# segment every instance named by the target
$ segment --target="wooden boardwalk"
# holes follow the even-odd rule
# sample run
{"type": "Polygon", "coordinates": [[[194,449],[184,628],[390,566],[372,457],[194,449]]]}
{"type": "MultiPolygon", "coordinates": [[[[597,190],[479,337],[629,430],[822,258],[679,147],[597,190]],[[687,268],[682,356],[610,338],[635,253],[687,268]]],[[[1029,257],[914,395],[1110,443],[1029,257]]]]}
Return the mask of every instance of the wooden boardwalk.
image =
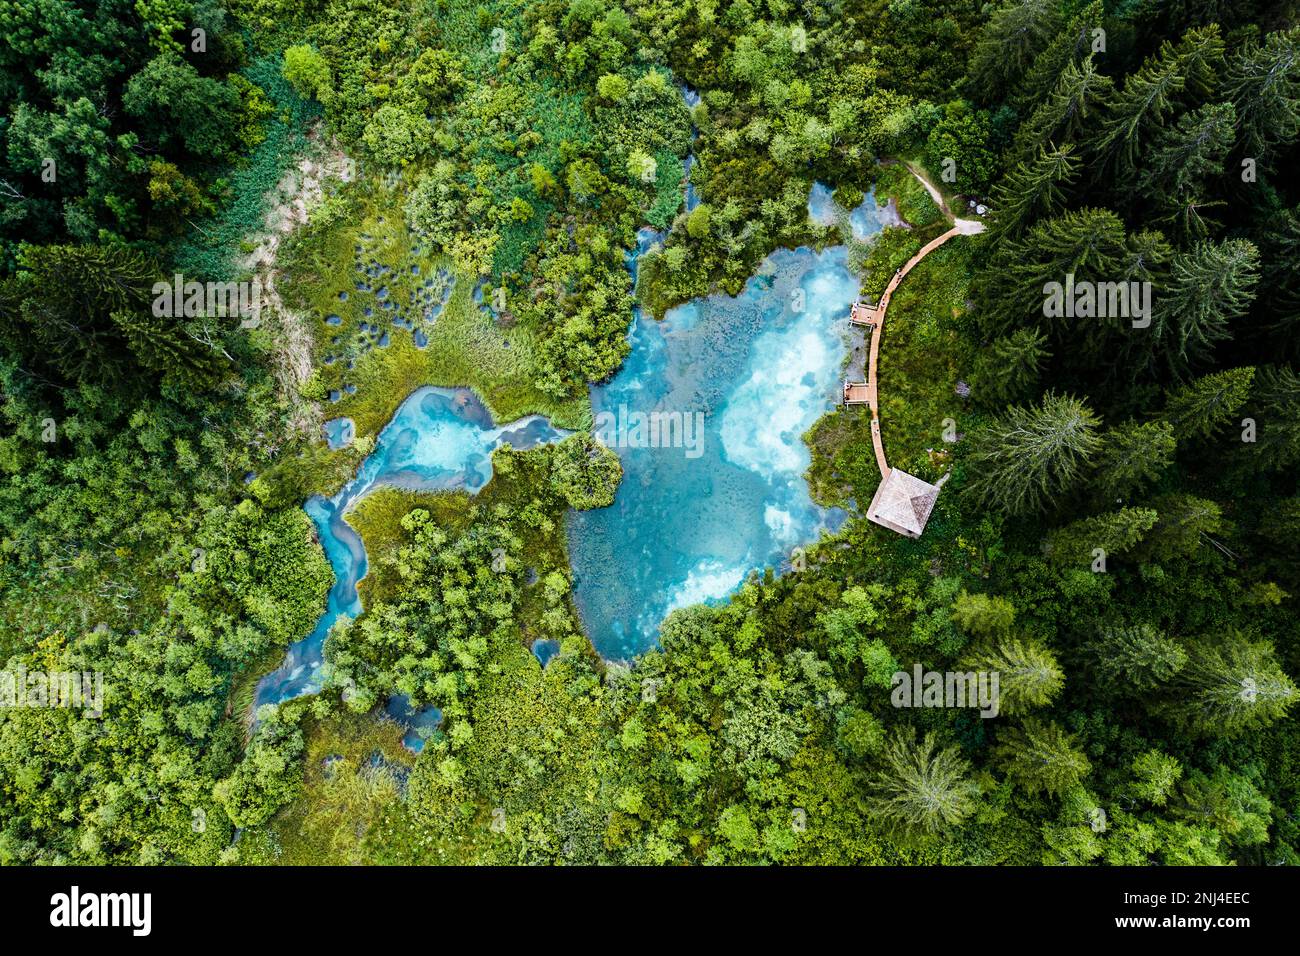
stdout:
{"type": "Polygon", "coordinates": [[[878,360],[885,319],[892,295],[905,276],[927,255],[956,235],[974,235],[984,231],[985,225],[977,220],[964,220],[953,216],[940,192],[920,171],[908,164],[910,172],[925,188],[953,227],[928,243],[891,278],[878,303],[873,306],[860,302],[855,302],[849,315],[850,323],[871,328],[867,381],[862,383],[845,382],[843,396],[844,405],[868,405],[871,410],[870,426],[874,453],[882,479],[865,514],[870,521],[912,538],[921,537],[941,488],[947,478],[946,474],[933,485],[888,464],[881,435],[881,418],[878,399],[878,360]]]}
{"type": "Polygon", "coordinates": [[[854,304],[850,317],[852,323],[869,326],[871,331],[867,382],[863,383],[845,383],[845,404],[868,404],[872,415],[871,428],[873,448],[882,479],[888,476],[890,471],[881,436],[878,396],[878,358],[887,310],[893,293],[906,275],[926,256],[953,237],[967,232],[956,225],[928,243],[900,269],[892,277],[879,301],[874,307],[859,303],[854,304]]]}

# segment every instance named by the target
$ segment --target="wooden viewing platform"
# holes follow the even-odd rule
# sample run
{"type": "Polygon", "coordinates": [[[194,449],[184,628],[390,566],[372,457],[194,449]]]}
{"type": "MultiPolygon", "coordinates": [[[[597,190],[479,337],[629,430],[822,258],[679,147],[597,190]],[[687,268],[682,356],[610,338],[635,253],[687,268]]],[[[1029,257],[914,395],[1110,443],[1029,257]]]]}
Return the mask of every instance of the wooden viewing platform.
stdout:
{"type": "Polygon", "coordinates": [[[872,400],[866,383],[851,383],[846,381],[844,384],[843,401],[844,405],[853,405],[870,404],[872,400]]]}
{"type": "Polygon", "coordinates": [[[869,305],[861,301],[855,301],[850,309],[850,323],[869,326],[875,326],[879,320],[880,310],[875,306],[869,305]]]}

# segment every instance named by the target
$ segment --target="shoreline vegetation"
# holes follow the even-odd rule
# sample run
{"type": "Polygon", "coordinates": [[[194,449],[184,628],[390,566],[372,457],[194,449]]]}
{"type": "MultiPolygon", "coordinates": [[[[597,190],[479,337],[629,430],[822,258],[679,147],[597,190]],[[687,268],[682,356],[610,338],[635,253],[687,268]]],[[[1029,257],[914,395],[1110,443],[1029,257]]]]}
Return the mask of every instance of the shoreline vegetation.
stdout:
{"type": "Polygon", "coordinates": [[[779,0],[434,0],[401,9],[360,0],[239,0],[171,8],[109,5],[104,23],[60,0],[58,18],[18,5],[25,28],[1,39],[0,130],[0,667],[103,673],[103,716],[57,707],[0,708],[0,864],[579,864],[1252,865],[1300,863],[1300,626],[1300,351],[1296,347],[1300,190],[1283,174],[1300,160],[1300,30],[1293,2],[1182,5],[1006,0],[980,8],[947,0],[863,0],[797,9],[779,0]],[[805,433],[813,501],[857,508],[838,532],[803,550],[785,573],[756,568],[727,600],[677,609],[661,624],[659,645],[633,662],[601,660],[581,628],[566,528],[574,507],[608,507],[620,477],[594,439],[589,390],[622,368],[634,304],[650,317],[716,292],[736,296],[773,250],[843,242],[868,300],[971,199],[988,208],[988,232],[947,243],[917,265],[893,295],[878,374],[891,464],[928,481],[951,472],[920,539],[894,535],[862,517],[880,479],[863,410],[837,406],[805,433]],[[302,502],[344,486],[405,398],[425,384],[471,389],[499,424],[534,413],[578,434],[560,444],[492,453],[493,478],[478,494],[377,489],[348,513],[369,554],[360,615],[330,633],[324,690],[249,714],[255,684],[318,619],[333,575],[302,502]],[[154,316],[148,305],[154,279],[179,273],[206,282],[265,279],[278,296],[259,326],[226,315],[154,316]],[[1043,286],[1071,275],[1083,282],[1149,282],[1155,294],[1148,328],[1117,317],[1067,321],[1043,310],[1043,286]],[[895,674],[998,674],[998,707],[893,706],[895,674]],[[848,211],[870,192],[900,220],[865,242],[807,216],[814,181],[848,211]],[[417,755],[385,705],[395,695],[442,716],[417,755]],[[347,416],[356,427],[349,446],[330,451],[321,424],[347,416]],[[631,276],[626,259],[646,225],[663,234],[631,276]],[[531,646],[559,647],[543,667],[531,646]]]}

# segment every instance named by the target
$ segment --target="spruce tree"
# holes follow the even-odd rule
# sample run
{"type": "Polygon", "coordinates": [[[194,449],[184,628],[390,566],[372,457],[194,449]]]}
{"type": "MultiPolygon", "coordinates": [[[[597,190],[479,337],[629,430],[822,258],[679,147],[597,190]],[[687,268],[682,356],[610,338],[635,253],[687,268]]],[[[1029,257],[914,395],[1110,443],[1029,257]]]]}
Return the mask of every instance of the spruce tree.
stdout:
{"type": "Polygon", "coordinates": [[[971,378],[975,396],[983,405],[1000,406],[1008,402],[1027,398],[1039,380],[1042,368],[1049,355],[1045,347],[1046,337],[1035,329],[1025,328],[996,339],[978,354],[971,378]]]}
{"type": "Polygon", "coordinates": [[[1053,532],[1048,538],[1048,559],[1054,565],[1088,568],[1096,558],[1095,552],[1098,548],[1107,555],[1123,554],[1133,549],[1142,539],[1145,533],[1158,522],[1158,512],[1148,508],[1125,508],[1117,511],[1081,519],[1053,532]]]}
{"type": "Polygon", "coordinates": [[[1099,315],[1106,300],[1093,299],[1093,315],[1072,314],[1066,307],[1066,285],[1073,274],[1076,290],[1086,283],[1128,283],[1151,283],[1151,299],[1157,299],[1156,290],[1164,287],[1164,269],[1171,253],[1161,234],[1145,231],[1128,235],[1120,218],[1108,209],[1084,208],[1036,223],[1020,241],[1004,243],[978,281],[976,294],[992,315],[1000,318],[1004,330],[1032,322],[1048,330],[1061,348],[1054,351],[1073,366],[1093,367],[1100,362],[1113,367],[1123,349],[1137,348],[1137,342],[1149,343],[1149,337],[1135,339],[1132,316],[1115,309],[1099,315]],[[1047,293],[1053,288],[1061,293],[1054,299],[1047,293]]]}
{"type": "Polygon", "coordinates": [[[1204,375],[1177,389],[1169,395],[1162,417],[1171,424],[1178,440],[1204,439],[1233,422],[1237,413],[1249,397],[1255,370],[1249,366],[1204,375]]]}
{"type": "Polygon", "coordinates": [[[1155,132],[1164,127],[1166,120],[1176,109],[1181,95],[1189,88],[1200,91],[1207,90],[1213,81],[1215,65],[1221,59],[1224,46],[1216,24],[1189,31],[1177,45],[1166,42],[1157,55],[1150,58],[1137,70],[1127,76],[1121,90],[1114,92],[1106,104],[1106,115],[1096,147],[1096,156],[1110,162],[1126,177],[1135,170],[1139,156],[1144,154],[1155,132]]]}
{"type": "Polygon", "coordinates": [[[981,32],[969,59],[968,72],[974,92],[988,103],[996,100],[1018,81],[1048,43],[1060,22],[1056,4],[1047,0],[1015,0],[1007,5],[995,10],[981,32]]]}
{"type": "Polygon", "coordinates": [[[218,386],[230,365],[224,356],[187,334],[175,318],[157,316],[146,312],[114,312],[111,318],[125,336],[137,360],[142,367],[158,374],[165,387],[188,393],[207,391],[218,386]]]}
{"type": "Polygon", "coordinates": [[[1098,71],[1090,56],[1080,63],[1067,66],[1051,93],[1033,112],[1017,132],[1009,157],[1019,164],[1028,163],[1044,144],[1057,147],[1077,142],[1080,133],[1091,124],[1113,92],[1113,80],[1098,71]]]}
{"type": "Polygon", "coordinates": [[[1022,714],[1032,709],[1050,704],[1060,692],[1064,681],[1064,674],[1052,652],[1038,642],[1027,639],[1004,639],[995,644],[976,651],[963,660],[961,669],[998,673],[999,689],[999,713],[1022,714]]]}
{"type": "Polygon", "coordinates": [[[1154,194],[1158,203],[1161,197],[1206,193],[1208,183],[1224,174],[1226,159],[1236,139],[1236,111],[1230,102],[1205,105],[1182,116],[1174,126],[1160,130],[1155,135],[1152,149],[1143,159],[1138,184],[1144,194],[1154,194]]]}
{"type": "Polygon", "coordinates": [[[1172,259],[1168,283],[1158,290],[1155,297],[1152,338],[1167,366],[1177,373],[1185,372],[1192,365],[1206,357],[1215,343],[1230,338],[1229,325],[1246,313],[1252,301],[1259,276],[1259,256],[1255,246],[1245,239],[1230,239],[1222,242],[1199,242],[1191,251],[1177,254],[1172,259]]]}
{"type": "Polygon", "coordinates": [[[1012,603],[1004,598],[981,593],[973,594],[963,589],[958,595],[953,604],[953,620],[965,633],[983,637],[989,637],[1003,634],[1010,629],[1015,620],[1016,610],[1012,603]]]}
{"type": "Polygon", "coordinates": [[[928,733],[918,742],[913,728],[898,727],[883,750],[881,767],[870,779],[867,801],[869,809],[887,825],[913,837],[934,835],[963,821],[974,811],[979,789],[969,778],[970,767],[956,747],[939,748],[933,735],[928,733]]]}
{"type": "Polygon", "coordinates": [[[1021,114],[1029,112],[1051,93],[1066,68],[1081,62],[1091,54],[1094,30],[1101,27],[1104,19],[1104,10],[1102,0],[1094,0],[1075,15],[1034,60],[1010,103],[1021,114]]]}
{"type": "Polygon", "coordinates": [[[975,508],[989,508],[1015,517],[1044,512],[1077,486],[1101,443],[1096,433],[1099,420],[1086,404],[1075,398],[1048,393],[1039,407],[1013,407],[1000,419],[985,427],[976,437],[968,465],[969,477],[963,493],[975,508]]]}
{"type": "Polygon", "coordinates": [[[1188,656],[1183,647],[1150,624],[1127,626],[1107,626],[1090,646],[1098,676],[1106,685],[1105,689],[1122,696],[1138,696],[1165,685],[1179,673],[1187,662],[1188,656]]]}
{"type": "Polygon", "coordinates": [[[1054,722],[1026,718],[1019,727],[1010,727],[1002,732],[994,749],[994,757],[1013,781],[1032,795],[1040,793],[1057,796],[1079,783],[1091,771],[1091,764],[1070,735],[1054,722]]]}
{"type": "Polygon", "coordinates": [[[1097,500],[1119,503],[1154,482],[1172,462],[1176,448],[1173,425],[1163,420],[1143,423],[1130,421],[1109,429],[1103,433],[1091,485],[1097,500]]]}
{"type": "Polygon", "coordinates": [[[1261,254],[1261,277],[1257,307],[1260,312],[1273,318],[1269,326],[1271,345],[1279,358],[1294,361],[1300,357],[1300,270],[1295,269],[1295,263],[1300,260],[1300,207],[1274,210],[1254,232],[1261,254]]]}
{"type": "Polygon", "coordinates": [[[1171,685],[1163,710],[1184,728],[1198,735],[1215,736],[1233,736],[1265,727],[1284,716],[1300,695],[1300,691],[1275,660],[1273,646],[1266,641],[1251,639],[1235,631],[1218,640],[1208,636],[1188,643],[1188,662],[1171,685]]]}
{"type": "Polygon", "coordinates": [[[1018,237],[1036,220],[1059,213],[1064,207],[1066,190],[1077,179],[1079,164],[1073,145],[1067,145],[1050,149],[1040,148],[1032,162],[1012,169],[994,189],[992,197],[993,216],[989,232],[991,241],[1018,237]]]}
{"type": "Polygon", "coordinates": [[[1211,535],[1219,531],[1223,525],[1222,510],[1215,502],[1183,493],[1172,493],[1154,499],[1150,504],[1157,512],[1159,517],[1139,546],[1136,553],[1143,560],[1165,561],[1189,558],[1206,548],[1213,547],[1211,535]]]}
{"type": "Polygon", "coordinates": [[[1180,244],[1194,243],[1203,239],[1221,226],[1221,222],[1214,214],[1215,210],[1227,208],[1227,203],[1221,200],[1210,199],[1198,191],[1178,194],[1166,194],[1159,197],[1154,221],[1167,231],[1180,244]]]}
{"type": "Polygon", "coordinates": [[[1253,468],[1278,471],[1300,465],[1300,374],[1288,366],[1268,366],[1259,370],[1252,387],[1250,403],[1246,410],[1250,412],[1255,424],[1255,441],[1243,443],[1243,455],[1253,468]]]}
{"type": "Polygon", "coordinates": [[[1230,59],[1223,84],[1223,92],[1234,104],[1239,122],[1243,149],[1246,156],[1262,160],[1270,157],[1279,146],[1292,142],[1300,133],[1300,26],[1286,31],[1267,34],[1262,43],[1250,41],[1230,59]]]}
{"type": "Polygon", "coordinates": [[[89,383],[107,385],[127,379],[134,363],[128,345],[110,315],[116,310],[147,310],[157,269],[146,256],[121,246],[75,245],[26,246],[20,255],[15,279],[7,287],[4,326],[14,352],[46,376],[64,384],[89,383]]]}

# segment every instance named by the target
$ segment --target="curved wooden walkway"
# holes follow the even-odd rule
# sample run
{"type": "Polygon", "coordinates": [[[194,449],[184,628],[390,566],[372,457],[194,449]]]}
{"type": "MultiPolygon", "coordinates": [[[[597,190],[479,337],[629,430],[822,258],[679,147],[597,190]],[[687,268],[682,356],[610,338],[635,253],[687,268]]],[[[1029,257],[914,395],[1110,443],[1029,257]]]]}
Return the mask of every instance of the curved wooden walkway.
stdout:
{"type": "Polygon", "coordinates": [[[844,382],[843,401],[845,405],[869,405],[871,412],[871,432],[874,454],[882,477],[866,515],[869,520],[915,539],[922,534],[941,487],[947,479],[946,475],[933,485],[888,465],[881,434],[881,418],[878,399],[878,360],[885,318],[892,295],[905,276],[927,255],[956,235],[973,235],[984,231],[985,227],[981,221],[956,218],[950,212],[939,190],[916,169],[908,164],[909,170],[930,194],[953,227],[928,243],[893,275],[876,306],[855,301],[849,317],[851,323],[871,327],[867,381],[863,383],[844,382]]]}
{"type": "MultiPolygon", "coordinates": [[[[906,275],[927,255],[956,235],[963,234],[963,230],[955,226],[928,243],[901,268],[892,277],[878,303],[873,307],[855,306],[850,317],[852,322],[871,326],[868,373],[865,391],[856,391],[851,394],[864,398],[872,413],[871,430],[874,453],[883,479],[890,471],[881,436],[878,397],[878,358],[886,313],[893,293],[906,275]]],[[[846,383],[845,395],[848,400],[852,390],[861,389],[860,385],[846,383]]],[[[854,404],[863,403],[859,398],[854,404]]]]}

